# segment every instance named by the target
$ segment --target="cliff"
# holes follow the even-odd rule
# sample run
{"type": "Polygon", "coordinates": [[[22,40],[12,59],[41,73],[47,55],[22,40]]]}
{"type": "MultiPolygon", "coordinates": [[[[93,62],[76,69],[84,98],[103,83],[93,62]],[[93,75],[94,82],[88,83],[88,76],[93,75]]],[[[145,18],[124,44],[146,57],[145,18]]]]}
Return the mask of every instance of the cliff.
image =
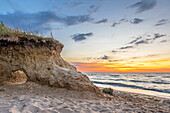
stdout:
{"type": "MultiPolygon", "coordinates": [[[[1,35],[0,40],[0,80],[1,84],[2,82],[6,83],[6,81],[16,83],[14,82],[20,81],[21,77],[22,74],[26,75],[27,79],[27,80],[23,77],[25,82],[26,81],[30,81],[38,83],[44,85],[48,85],[53,87],[64,88],[69,89],[67,90],[83,91],[87,91],[94,92],[100,95],[102,95],[101,91],[95,86],[91,83],[88,77],[79,72],[77,72],[75,67],[71,65],[62,58],[60,54],[62,50],[63,46],[60,42],[51,38],[45,38],[43,39],[35,37],[30,37],[20,36],[16,38],[4,36],[2,37],[1,35]]],[[[22,79],[20,83],[23,83],[22,79]]]]}

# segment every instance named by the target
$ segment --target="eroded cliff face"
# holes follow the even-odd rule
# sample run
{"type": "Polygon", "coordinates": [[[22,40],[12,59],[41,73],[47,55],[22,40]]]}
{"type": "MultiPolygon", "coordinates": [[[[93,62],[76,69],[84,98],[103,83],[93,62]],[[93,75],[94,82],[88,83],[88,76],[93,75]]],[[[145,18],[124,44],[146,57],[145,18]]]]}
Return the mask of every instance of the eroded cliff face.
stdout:
{"type": "Polygon", "coordinates": [[[99,94],[101,94],[100,90],[95,86],[91,83],[87,76],[79,72],[77,72],[75,67],[71,65],[67,62],[60,56],[60,52],[62,51],[63,45],[59,42],[51,38],[41,39],[42,40],[35,38],[27,38],[23,37],[13,38],[6,37],[8,38],[0,38],[0,82],[4,82],[9,80],[11,76],[11,73],[17,71],[17,70],[21,70],[27,75],[28,79],[28,81],[31,81],[39,83],[39,84],[48,85],[61,88],[66,88],[70,90],[85,91],[95,92],[99,94]]]}

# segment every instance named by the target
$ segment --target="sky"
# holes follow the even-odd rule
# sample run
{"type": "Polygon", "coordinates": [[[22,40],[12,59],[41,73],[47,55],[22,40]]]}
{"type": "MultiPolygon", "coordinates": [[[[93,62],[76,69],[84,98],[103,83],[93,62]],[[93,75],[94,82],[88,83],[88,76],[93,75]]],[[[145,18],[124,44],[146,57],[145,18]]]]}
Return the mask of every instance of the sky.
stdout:
{"type": "Polygon", "coordinates": [[[152,73],[150,72],[159,73],[170,72],[170,31],[169,33],[170,25],[170,0],[0,0],[0,21],[1,21],[13,28],[18,28],[27,31],[36,32],[45,37],[50,37],[52,32],[54,38],[65,45],[61,54],[64,59],[77,67],[78,70],[84,72],[102,72],[125,73],[152,73]]]}

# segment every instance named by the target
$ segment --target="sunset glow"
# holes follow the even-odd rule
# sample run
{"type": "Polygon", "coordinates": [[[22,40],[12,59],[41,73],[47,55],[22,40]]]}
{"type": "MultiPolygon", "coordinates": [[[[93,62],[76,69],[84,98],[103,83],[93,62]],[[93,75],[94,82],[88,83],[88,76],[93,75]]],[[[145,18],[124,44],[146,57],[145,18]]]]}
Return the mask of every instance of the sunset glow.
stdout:
{"type": "Polygon", "coordinates": [[[94,72],[111,73],[154,73],[152,72],[157,73],[170,73],[170,60],[162,60],[158,61],[154,61],[140,62],[126,63],[128,64],[124,63],[71,63],[74,64],[76,66],[79,71],[86,72],[94,72]]]}

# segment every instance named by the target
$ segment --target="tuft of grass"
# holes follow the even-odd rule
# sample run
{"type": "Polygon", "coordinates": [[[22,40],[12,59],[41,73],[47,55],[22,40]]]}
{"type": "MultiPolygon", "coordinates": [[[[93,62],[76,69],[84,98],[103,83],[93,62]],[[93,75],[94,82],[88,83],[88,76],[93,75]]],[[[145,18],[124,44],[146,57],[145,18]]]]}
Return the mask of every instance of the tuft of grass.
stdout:
{"type": "Polygon", "coordinates": [[[150,97],[148,99],[156,102],[160,102],[160,100],[150,97]]]}
{"type": "Polygon", "coordinates": [[[0,37],[12,37],[13,38],[22,37],[33,38],[31,37],[38,38],[38,40],[42,40],[45,39],[41,36],[36,35],[39,33],[35,32],[26,32],[17,28],[18,29],[12,29],[8,26],[3,24],[2,20],[0,26],[0,37]]]}
{"type": "Polygon", "coordinates": [[[148,97],[149,100],[154,100],[154,98],[152,97],[148,97]]]}
{"type": "Polygon", "coordinates": [[[5,90],[4,89],[0,89],[0,92],[4,92],[5,90]]]}
{"type": "Polygon", "coordinates": [[[109,88],[106,88],[102,89],[102,92],[108,94],[112,95],[113,91],[113,89],[109,88]]]}
{"type": "Polygon", "coordinates": [[[157,99],[153,99],[155,100],[154,101],[159,102],[161,101],[157,99]]]}

